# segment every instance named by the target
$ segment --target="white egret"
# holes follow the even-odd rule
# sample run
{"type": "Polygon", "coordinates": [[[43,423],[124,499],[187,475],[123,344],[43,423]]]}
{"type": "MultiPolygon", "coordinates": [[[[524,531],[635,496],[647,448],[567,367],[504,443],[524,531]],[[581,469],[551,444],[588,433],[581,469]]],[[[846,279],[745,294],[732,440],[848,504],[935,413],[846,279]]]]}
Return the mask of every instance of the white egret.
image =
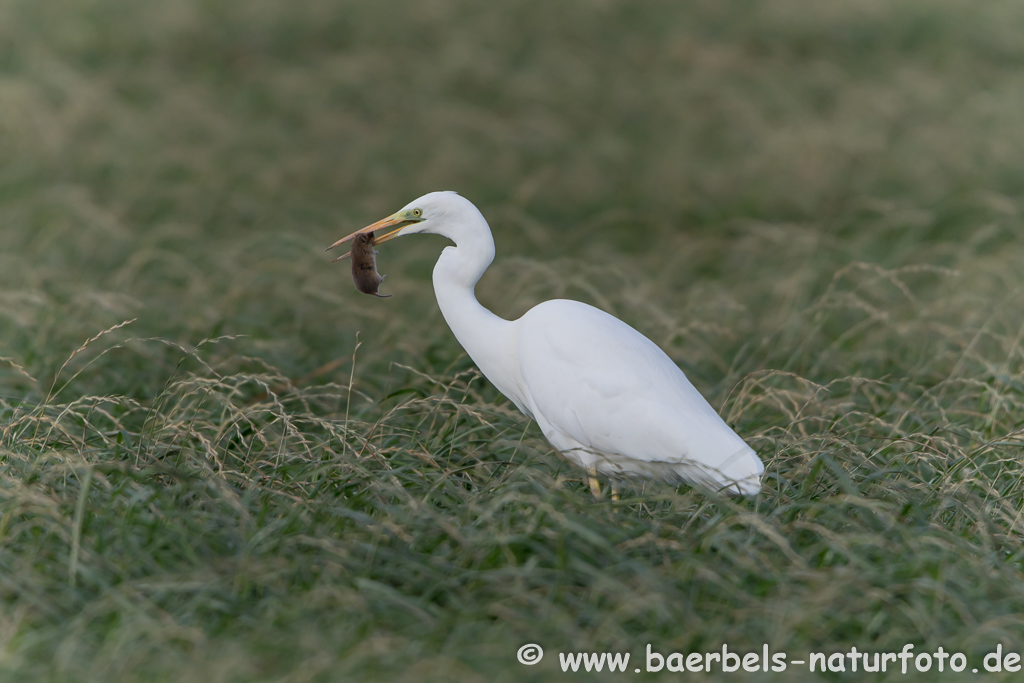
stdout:
{"type": "Polygon", "coordinates": [[[495,250],[490,228],[480,211],[468,200],[453,192],[433,192],[420,197],[394,214],[337,241],[331,249],[363,234],[393,228],[375,239],[378,245],[394,238],[417,233],[439,234],[455,243],[442,251],[433,271],[433,284],[440,311],[460,344],[495,387],[538,424],[546,438],[564,456],[589,471],[591,491],[600,496],[596,474],[690,482],[737,495],[757,495],[764,466],[754,451],[727,425],[668,356],[649,339],[614,316],[581,302],[559,299],[540,303],[515,321],[504,320],[478,303],[473,289],[494,258],[495,250]]]}

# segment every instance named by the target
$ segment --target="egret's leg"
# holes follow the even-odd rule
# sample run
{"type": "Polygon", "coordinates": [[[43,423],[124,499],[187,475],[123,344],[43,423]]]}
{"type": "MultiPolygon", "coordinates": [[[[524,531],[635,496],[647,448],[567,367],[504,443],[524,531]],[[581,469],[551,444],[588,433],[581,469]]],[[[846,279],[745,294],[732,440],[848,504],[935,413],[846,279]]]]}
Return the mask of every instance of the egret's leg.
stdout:
{"type": "Polygon", "coordinates": [[[597,477],[597,470],[595,465],[588,468],[588,482],[592,495],[597,499],[601,499],[602,495],[597,477]]]}
{"type": "Polygon", "coordinates": [[[611,499],[616,502],[620,500],[619,490],[617,485],[614,481],[610,483],[611,489],[611,499]]]}

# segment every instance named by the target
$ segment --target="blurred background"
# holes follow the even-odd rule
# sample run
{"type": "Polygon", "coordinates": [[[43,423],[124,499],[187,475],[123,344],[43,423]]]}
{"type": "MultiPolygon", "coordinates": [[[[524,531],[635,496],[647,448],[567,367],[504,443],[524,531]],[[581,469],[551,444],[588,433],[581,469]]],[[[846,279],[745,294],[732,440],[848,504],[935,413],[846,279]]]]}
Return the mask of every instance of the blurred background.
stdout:
{"type": "MultiPolygon", "coordinates": [[[[133,336],[160,335],[188,345],[221,334],[248,335],[238,344],[295,376],[352,351],[359,330],[368,364],[383,356],[414,364],[428,338],[447,361],[459,353],[435,309],[428,280],[441,238],[421,238],[390,244],[379,259],[391,300],[356,295],[344,264],[331,266],[321,247],[432,190],[455,189],[480,206],[495,232],[499,257],[478,291],[483,302],[510,318],[546,297],[569,296],[599,304],[641,328],[711,382],[729,372],[741,341],[759,335],[774,339],[755,365],[810,370],[809,361],[790,358],[793,340],[773,337],[826,290],[837,270],[859,260],[890,268],[918,265],[957,268],[1012,247],[1019,259],[1024,105],[1024,10],[1013,3],[751,0],[692,2],[513,2],[496,5],[444,0],[372,2],[187,0],[171,3],[82,0],[39,3],[8,0],[0,6],[0,333],[5,353],[41,376],[52,372],[81,341],[115,323],[134,317],[133,336]]],[[[871,312],[844,312],[841,331],[871,312]]],[[[917,275],[928,287],[947,279],[931,271],[917,275]]],[[[970,278],[996,278],[988,261],[970,278]]],[[[981,296],[1008,283],[976,283],[981,296]]]]}
{"type": "Polygon", "coordinates": [[[338,680],[405,673],[413,680],[523,680],[511,653],[531,636],[557,647],[635,649],[647,639],[668,651],[729,646],[958,645],[982,655],[998,638],[1022,638],[1020,433],[1024,419],[1024,3],[957,0],[490,0],[174,0],[0,0],[0,642],[0,672],[30,680],[338,680]],[[422,235],[381,246],[384,300],[361,295],[325,246],[432,190],[456,190],[479,206],[493,228],[498,257],[476,290],[483,304],[509,319],[554,296],[585,300],[627,321],[663,347],[767,462],[765,495],[738,504],[657,485],[614,508],[594,503],[537,432],[480,379],[436,310],[429,274],[445,240],[422,235]]]}

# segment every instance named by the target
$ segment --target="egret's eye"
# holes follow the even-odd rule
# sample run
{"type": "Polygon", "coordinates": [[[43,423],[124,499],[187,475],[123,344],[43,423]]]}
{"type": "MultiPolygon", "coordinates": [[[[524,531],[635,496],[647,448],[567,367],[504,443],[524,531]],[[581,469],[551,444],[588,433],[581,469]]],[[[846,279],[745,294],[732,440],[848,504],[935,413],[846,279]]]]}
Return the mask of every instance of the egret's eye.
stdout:
{"type": "Polygon", "coordinates": [[[422,216],[422,210],[418,208],[414,208],[411,213],[414,217],[418,218],[422,216]]]}

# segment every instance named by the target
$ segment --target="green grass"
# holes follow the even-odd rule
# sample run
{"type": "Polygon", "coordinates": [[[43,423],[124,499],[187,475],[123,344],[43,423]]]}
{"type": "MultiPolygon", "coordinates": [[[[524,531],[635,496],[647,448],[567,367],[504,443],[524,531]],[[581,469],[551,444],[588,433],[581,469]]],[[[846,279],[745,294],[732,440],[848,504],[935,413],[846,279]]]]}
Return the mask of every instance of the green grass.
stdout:
{"type": "MultiPolygon", "coordinates": [[[[440,0],[373,3],[77,0],[5,0],[0,17],[0,680],[139,681],[562,680],[557,651],[631,651],[635,664],[648,642],[663,653],[713,650],[819,652],[960,649],[975,667],[995,645],[1024,650],[1024,166],[1024,8],[1008,3],[955,0],[541,2],[440,0]],[[344,266],[330,265],[324,246],[432,189],[456,189],[479,205],[493,226],[499,256],[477,290],[482,302],[508,318],[558,295],[592,302],[631,323],[665,348],[767,464],[763,495],[739,501],[656,483],[628,487],[620,502],[593,499],[576,471],[475,370],[436,311],[428,275],[443,241],[413,237],[380,248],[387,301],[358,295],[344,266]],[[530,669],[514,660],[524,642],[541,643],[548,657],[530,669]]],[[[721,674],[685,680],[767,680],[763,675],[721,674]]]]}

